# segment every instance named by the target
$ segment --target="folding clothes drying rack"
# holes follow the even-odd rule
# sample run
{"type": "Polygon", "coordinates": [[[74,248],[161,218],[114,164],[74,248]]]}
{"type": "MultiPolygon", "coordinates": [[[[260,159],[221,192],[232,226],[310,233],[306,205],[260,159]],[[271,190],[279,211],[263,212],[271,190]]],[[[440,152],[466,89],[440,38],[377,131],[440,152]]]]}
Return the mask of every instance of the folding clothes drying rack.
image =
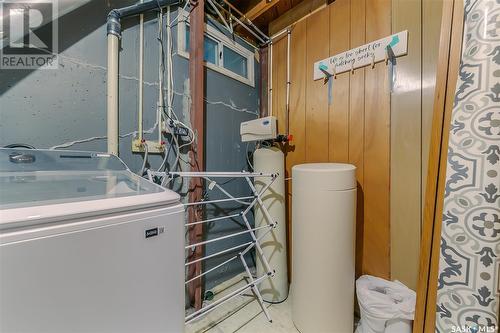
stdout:
{"type": "Polygon", "coordinates": [[[183,205],[187,208],[191,206],[215,204],[225,202],[238,202],[248,206],[239,213],[198,221],[189,222],[185,224],[186,228],[199,224],[215,222],[237,217],[241,217],[245,224],[246,230],[241,231],[186,246],[185,250],[193,250],[197,247],[248,233],[253,240],[191,261],[186,261],[185,268],[195,263],[242,249],[243,250],[221,263],[196,276],[189,279],[185,282],[187,284],[239,258],[248,276],[250,282],[216,301],[186,316],[186,324],[207,314],[226,302],[242,294],[250,289],[254,293],[268,320],[272,321],[257,285],[267,278],[272,278],[276,272],[271,268],[259,242],[277,226],[277,222],[273,220],[266,206],[263,202],[262,197],[276,179],[279,174],[252,172],[156,172],[147,170],[150,181],[154,177],[160,178],[163,186],[173,179],[181,177],[186,178],[199,177],[211,182],[213,178],[244,178],[253,194],[252,196],[234,197],[219,185],[219,190],[228,198],[187,203],[183,205]],[[254,247],[261,257],[266,273],[259,277],[254,278],[244,257],[254,247]],[[259,205],[265,218],[266,224],[262,226],[252,228],[246,215],[257,205],[259,205]],[[256,178],[270,178],[270,180],[259,192],[251,180],[256,178]],[[255,233],[258,230],[265,230],[258,238],[255,233]]]}

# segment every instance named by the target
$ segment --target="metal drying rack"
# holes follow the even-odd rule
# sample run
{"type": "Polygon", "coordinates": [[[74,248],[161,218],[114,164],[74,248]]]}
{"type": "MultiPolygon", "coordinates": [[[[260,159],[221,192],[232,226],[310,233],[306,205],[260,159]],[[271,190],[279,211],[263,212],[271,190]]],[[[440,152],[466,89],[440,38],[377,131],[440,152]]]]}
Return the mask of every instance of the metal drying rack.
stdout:
{"type": "Polygon", "coordinates": [[[268,320],[272,321],[270,314],[264,303],[262,296],[257,286],[267,278],[272,278],[275,274],[261,247],[260,241],[277,226],[277,222],[273,220],[267,208],[262,199],[263,195],[277,178],[278,174],[272,173],[247,172],[157,172],[148,170],[148,177],[152,180],[154,176],[160,178],[163,186],[175,178],[202,178],[210,182],[212,178],[244,178],[253,194],[252,196],[234,197],[220,186],[217,186],[227,198],[194,202],[183,204],[187,208],[194,206],[215,204],[225,202],[236,202],[243,203],[248,206],[239,213],[199,221],[187,222],[184,227],[188,228],[194,225],[220,221],[237,217],[241,217],[246,226],[245,230],[192,244],[186,245],[185,250],[193,250],[197,247],[245,234],[249,234],[252,240],[194,260],[185,262],[185,268],[193,264],[241,249],[243,250],[221,263],[185,281],[187,284],[239,258],[248,276],[249,282],[245,285],[198,310],[186,316],[185,321],[189,323],[209,313],[221,305],[249,290],[253,291],[268,320]],[[260,256],[266,272],[262,275],[254,278],[244,257],[254,247],[260,256]],[[266,224],[261,226],[252,228],[248,220],[247,215],[258,204],[264,215],[266,224]],[[259,192],[251,180],[256,178],[270,178],[270,180],[259,192]],[[264,231],[258,238],[255,233],[258,229],[264,231]]]}

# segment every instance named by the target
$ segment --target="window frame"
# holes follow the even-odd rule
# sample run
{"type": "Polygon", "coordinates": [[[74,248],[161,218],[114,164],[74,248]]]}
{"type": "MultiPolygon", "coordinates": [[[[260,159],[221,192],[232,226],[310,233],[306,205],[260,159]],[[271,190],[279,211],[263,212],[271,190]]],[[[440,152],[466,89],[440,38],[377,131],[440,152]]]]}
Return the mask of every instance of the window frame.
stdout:
{"type": "MultiPolygon", "coordinates": [[[[231,39],[217,29],[206,23],[205,24],[205,36],[218,43],[218,50],[219,54],[216,58],[216,65],[210,62],[204,61],[204,65],[208,68],[255,88],[254,53],[231,39]],[[242,76],[224,67],[224,46],[235,52],[243,57],[247,59],[247,77],[242,76]]],[[[179,19],[177,35],[177,54],[189,60],[189,52],[186,51],[186,31],[189,27],[189,14],[185,11],[179,8],[179,19]]]]}

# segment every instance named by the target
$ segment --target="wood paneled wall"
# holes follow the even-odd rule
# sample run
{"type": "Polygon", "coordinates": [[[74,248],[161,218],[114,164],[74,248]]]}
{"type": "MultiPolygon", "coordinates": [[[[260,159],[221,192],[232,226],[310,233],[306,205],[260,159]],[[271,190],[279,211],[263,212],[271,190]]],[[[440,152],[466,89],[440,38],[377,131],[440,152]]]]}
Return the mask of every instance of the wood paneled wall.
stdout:
{"type": "Polygon", "coordinates": [[[413,36],[421,36],[421,5],[420,1],[393,0],[392,10],[393,16],[393,32],[408,29],[412,36],[408,40],[408,55],[397,59],[397,73],[400,74],[391,96],[391,198],[391,248],[400,250],[391,254],[391,265],[393,276],[415,287],[417,278],[419,248],[419,239],[414,236],[420,234],[422,205],[421,200],[421,194],[422,180],[420,176],[422,167],[421,120],[421,93],[422,83],[420,78],[421,72],[421,39],[413,36]]]}
{"type": "Polygon", "coordinates": [[[398,59],[397,67],[398,79],[391,96],[391,236],[391,278],[400,280],[415,289],[417,284],[420,241],[421,227],[423,204],[423,195],[425,191],[432,115],[439,43],[442,2],[434,0],[392,0],[392,28],[394,32],[404,30],[409,30],[408,55],[398,59]]]}
{"type": "MultiPolygon", "coordinates": [[[[291,78],[289,132],[295,138],[286,150],[286,177],[291,177],[291,166],[307,162],[342,162],[355,164],[358,186],[356,264],[357,274],[370,274],[386,278],[397,278],[415,289],[418,266],[418,247],[420,236],[422,180],[426,138],[433,104],[422,102],[422,22],[421,12],[426,1],[428,8],[436,9],[436,0],[337,0],[324,9],[298,22],[291,29],[291,78]],[[328,84],[313,80],[313,65],[316,61],[405,29],[409,29],[409,58],[404,60],[398,59],[398,82],[403,83],[395,100],[391,101],[386,64],[382,63],[338,75],[333,82],[330,101],[328,95],[328,84]],[[405,204],[405,197],[409,192],[411,203],[405,204]],[[428,112],[424,110],[424,104],[430,108],[428,112]],[[411,101],[407,101],[408,96],[414,97],[411,101]],[[404,213],[410,205],[411,210],[404,213]]],[[[286,61],[287,37],[273,43],[273,113],[278,119],[280,133],[286,133],[287,119],[285,112],[286,90],[286,61]]],[[[432,63],[429,52],[427,56],[426,97],[432,99],[432,63]]],[[[291,203],[291,182],[287,182],[288,202],[291,203]]],[[[288,232],[291,236],[291,210],[289,206],[288,232]]]]}

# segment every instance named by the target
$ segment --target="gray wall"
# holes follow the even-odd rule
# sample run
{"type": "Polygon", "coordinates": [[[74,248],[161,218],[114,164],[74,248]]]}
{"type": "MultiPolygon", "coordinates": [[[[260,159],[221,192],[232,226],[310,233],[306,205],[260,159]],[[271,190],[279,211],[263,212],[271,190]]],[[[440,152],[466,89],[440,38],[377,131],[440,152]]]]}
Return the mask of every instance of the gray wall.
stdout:
{"type": "MultiPolygon", "coordinates": [[[[55,70],[0,70],[0,146],[20,142],[30,144],[38,148],[47,148],[76,140],[106,135],[106,43],[105,19],[110,9],[128,4],[133,1],[114,1],[94,0],[59,18],[59,68],[55,70]]],[[[239,122],[256,118],[258,110],[258,85],[254,88],[211,70],[206,70],[206,170],[229,171],[239,171],[247,168],[245,146],[241,142],[239,134],[239,122]]],[[[120,134],[127,134],[137,130],[138,65],[138,19],[133,18],[125,21],[120,56],[120,134]]],[[[152,128],[155,122],[158,87],[158,63],[157,22],[154,16],[147,18],[145,23],[144,130],[152,128]]],[[[189,122],[189,106],[188,60],[174,54],[174,109],[179,118],[185,122],[189,122]]],[[[120,139],[120,156],[132,171],[139,170],[143,156],[131,153],[132,134],[120,139]]],[[[206,277],[206,288],[210,288],[242,270],[240,262],[235,263],[216,271],[206,277]]],[[[237,221],[224,221],[207,228],[207,238],[217,237],[230,231],[242,230],[237,221]]],[[[106,139],[99,139],[73,145],[67,149],[98,151],[106,151],[106,139]]],[[[206,247],[207,254],[247,240],[245,236],[206,247]]],[[[234,195],[245,195],[249,193],[243,182],[235,181],[226,185],[234,195]]],[[[216,215],[233,207],[209,207],[208,217],[216,215]]],[[[152,167],[159,167],[161,160],[160,156],[152,156],[149,160],[152,167]]],[[[207,263],[206,269],[226,258],[220,258],[207,263]]],[[[176,49],[176,29],[173,30],[174,53],[176,49]]],[[[215,190],[207,194],[209,198],[218,196],[215,190]]],[[[156,134],[146,134],[146,138],[157,139],[156,134]]]]}

